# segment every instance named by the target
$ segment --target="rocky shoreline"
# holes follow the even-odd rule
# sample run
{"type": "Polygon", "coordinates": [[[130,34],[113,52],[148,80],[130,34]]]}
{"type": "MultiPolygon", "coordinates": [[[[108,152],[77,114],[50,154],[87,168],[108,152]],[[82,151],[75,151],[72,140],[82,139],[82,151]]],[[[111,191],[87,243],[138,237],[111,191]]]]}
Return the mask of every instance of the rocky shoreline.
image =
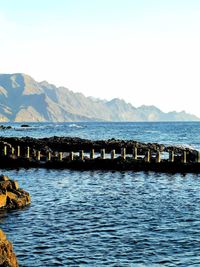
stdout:
{"type": "MultiPolygon", "coordinates": [[[[30,204],[31,201],[30,194],[24,190],[20,188],[17,181],[9,179],[9,177],[1,174],[0,179],[0,210],[8,210],[19,209],[24,207],[30,204]]],[[[10,241],[8,241],[4,232],[0,229],[0,266],[7,267],[19,267],[16,256],[13,250],[13,247],[10,241]]]]}

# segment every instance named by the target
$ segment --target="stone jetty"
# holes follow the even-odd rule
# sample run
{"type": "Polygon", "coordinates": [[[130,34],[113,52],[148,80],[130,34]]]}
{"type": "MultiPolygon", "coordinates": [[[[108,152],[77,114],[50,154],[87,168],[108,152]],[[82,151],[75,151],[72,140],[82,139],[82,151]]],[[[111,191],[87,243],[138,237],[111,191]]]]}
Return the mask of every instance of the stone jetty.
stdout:
{"type": "MultiPolygon", "coordinates": [[[[0,210],[10,210],[22,208],[30,204],[31,200],[30,198],[30,194],[24,190],[19,188],[18,182],[14,180],[9,179],[8,176],[2,175],[0,177],[0,210]]],[[[19,266],[17,261],[16,256],[13,250],[13,247],[10,241],[8,241],[4,232],[0,229],[0,266],[7,267],[17,267],[19,266]]]]}
{"type": "Polygon", "coordinates": [[[179,146],[168,146],[156,143],[143,143],[132,140],[119,140],[115,139],[103,140],[92,140],[69,137],[58,137],[54,136],[49,138],[38,138],[24,137],[20,138],[12,137],[0,137],[0,168],[18,168],[22,167],[27,168],[37,167],[48,168],[66,168],[86,170],[94,169],[117,170],[149,171],[170,172],[200,172],[200,152],[196,150],[179,146]]]}

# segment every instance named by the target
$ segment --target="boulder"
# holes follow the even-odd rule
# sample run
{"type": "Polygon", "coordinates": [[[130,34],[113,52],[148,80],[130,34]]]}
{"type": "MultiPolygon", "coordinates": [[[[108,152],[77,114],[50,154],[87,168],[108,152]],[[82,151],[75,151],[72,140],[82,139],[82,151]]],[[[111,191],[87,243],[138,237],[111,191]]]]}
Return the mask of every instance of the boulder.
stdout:
{"type": "Polygon", "coordinates": [[[17,260],[16,256],[13,250],[13,247],[10,241],[8,241],[4,232],[0,229],[0,266],[7,267],[17,267],[19,266],[17,260]]]}
{"type": "Polygon", "coordinates": [[[0,210],[3,209],[9,210],[14,209],[22,208],[30,204],[31,201],[30,194],[24,190],[19,188],[18,182],[15,180],[11,180],[7,177],[9,176],[1,175],[0,178],[0,210]]]}
{"type": "Polygon", "coordinates": [[[0,184],[0,190],[4,190],[2,191],[7,190],[12,190],[12,182],[9,180],[5,180],[7,181],[1,181],[0,184]]]}
{"type": "Polygon", "coordinates": [[[5,181],[9,180],[9,177],[5,175],[0,175],[0,183],[1,181],[5,181]]]}
{"type": "Polygon", "coordinates": [[[0,209],[5,207],[7,203],[7,194],[5,194],[1,193],[0,196],[0,209]]]}
{"type": "Polygon", "coordinates": [[[19,188],[18,182],[14,180],[7,180],[5,181],[1,181],[0,184],[0,210],[3,209],[9,210],[14,209],[22,208],[30,204],[31,201],[30,194],[24,190],[19,188]]]}
{"type": "Polygon", "coordinates": [[[18,182],[15,180],[13,180],[11,181],[12,185],[12,189],[14,190],[18,190],[19,188],[18,182]]]}

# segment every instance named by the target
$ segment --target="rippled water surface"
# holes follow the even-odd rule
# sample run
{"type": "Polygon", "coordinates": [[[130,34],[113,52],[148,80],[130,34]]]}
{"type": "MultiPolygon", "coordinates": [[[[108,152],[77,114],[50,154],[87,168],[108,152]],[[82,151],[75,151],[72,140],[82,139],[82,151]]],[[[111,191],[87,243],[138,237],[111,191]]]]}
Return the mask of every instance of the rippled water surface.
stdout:
{"type": "Polygon", "coordinates": [[[135,264],[144,264],[144,266],[160,265],[165,266],[189,266],[189,264],[200,264],[200,176],[191,174],[184,176],[137,172],[80,172],[67,170],[59,171],[35,170],[6,171],[8,175],[13,178],[17,177],[21,185],[32,194],[32,203],[30,207],[22,211],[16,211],[1,220],[3,229],[8,233],[8,237],[13,241],[17,255],[22,266],[138,266],[135,264]]]}
{"type": "MultiPolygon", "coordinates": [[[[117,172],[87,171],[83,172],[67,170],[23,169],[19,170],[2,170],[3,173],[19,181],[20,186],[27,190],[32,195],[32,204],[24,210],[1,214],[1,226],[13,243],[20,265],[25,267],[72,266],[117,266],[121,267],[144,266],[200,266],[200,174],[173,175],[150,172],[117,172]]],[[[90,134],[93,139],[113,137],[119,138],[124,134],[124,139],[131,139],[149,142],[157,138],[160,143],[172,143],[200,147],[199,134],[200,127],[199,123],[159,124],[142,124],[121,124],[109,125],[101,124],[96,126],[96,138],[94,134],[95,127],[77,128],[73,126],[58,126],[65,127],[68,136],[67,127],[72,128],[72,133],[77,136],[89,138],[90,134]],[[100,132],[105,133],[100,136],[100,132]]],[[[32,130],[35,136],[40,134],[40,127],[37,133],[36,129],[26,131],[27,136],[32,130]]],[[[51,129],[53,135],[64,135],[64,130],[61,132],[51,129]]],[[[21,134],[24,130],[13,130],[8,133],[14,136],[14,131],[21,134]]]]}

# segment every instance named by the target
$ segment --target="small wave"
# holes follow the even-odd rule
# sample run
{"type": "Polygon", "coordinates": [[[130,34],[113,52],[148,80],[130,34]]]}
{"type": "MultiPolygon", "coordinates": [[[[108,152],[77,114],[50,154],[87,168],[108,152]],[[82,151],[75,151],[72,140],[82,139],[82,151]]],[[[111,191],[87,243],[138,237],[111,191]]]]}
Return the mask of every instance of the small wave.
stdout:
{"type": "Polygon", "coordinates": [[[61,127],[61,125],[57,124],[51,124],[47,125],[34,125],[22,126],[24,127],[20,126],[16,126],[11,129],[13,129],[19,131],[17,130],[22,131],[26,130],[24,131],[30,130],[45,129],[59,127],[61,127]]]}
{"type": "Polygon", "coordinates": [[[27,127],[14,127],[12,128],[16,131],[28,131],[37,130],[51,128],[47,126],[29,126],[27,127]]]}
{"type": "Polygon", "coordinates": [[[85,126],[74,124],[70,124],[69,127],[72,128],[85,128],[85,126]]]}
{"type": "Polygon", "coordinates": [[[150,133],[160,133],[160,131],[154,130],[147,130],[143,132],[150,133]]]}
{"type": "Polygon", "coordinates": [[[13,129],[17,131],[22,131],[33,130],[37,127],[28,126],[30,127],[14,127],[13,129]]]}

